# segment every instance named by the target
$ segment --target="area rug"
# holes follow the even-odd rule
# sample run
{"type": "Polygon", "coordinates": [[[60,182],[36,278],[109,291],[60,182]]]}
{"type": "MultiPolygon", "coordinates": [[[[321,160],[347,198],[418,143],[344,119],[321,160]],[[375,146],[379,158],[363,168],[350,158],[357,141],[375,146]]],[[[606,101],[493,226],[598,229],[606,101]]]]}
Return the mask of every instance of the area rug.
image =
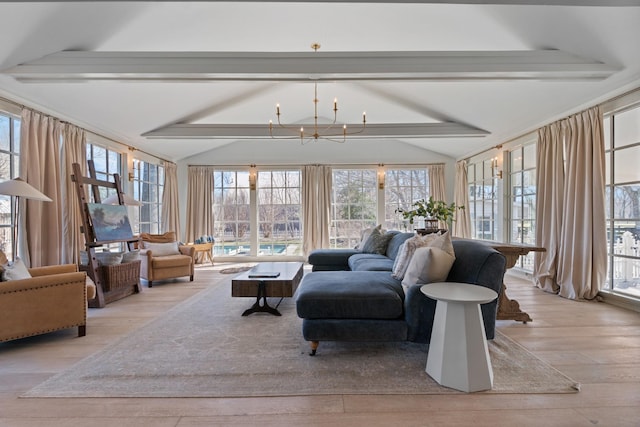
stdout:
{"type": "MultiPolygon", "coordinates": [[[[232,298],[229,278],[210,286],[124,338],[28,391],[23,397],[221,397],[355,394],[446,394],[459,392],[439,385],[425,373],[428,345],[412,343],[344,343],[322,342],[315,357],[308,356],[309,345],[302,337],[300,319],[296,316],[294,299],[288,297],[280,305],[281,317],[259,312],[243,318],[240,314],[256,301],[250,298],[232,298]]],[[[575,382],[539,359],[512,340],[499,333],[489,345],[494,374],[494,388],[486,393],[569,393],[578,390],[575,382]]]]}

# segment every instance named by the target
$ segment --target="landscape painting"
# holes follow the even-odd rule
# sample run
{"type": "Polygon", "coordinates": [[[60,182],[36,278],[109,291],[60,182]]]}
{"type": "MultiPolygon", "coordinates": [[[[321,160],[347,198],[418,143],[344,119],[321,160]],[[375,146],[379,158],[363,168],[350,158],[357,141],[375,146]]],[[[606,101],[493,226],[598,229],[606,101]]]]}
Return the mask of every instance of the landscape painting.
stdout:
{"type": "Polygon", "coordinates": [[[133,238],[133,233],[128,216],[127,207],[123,205],[113,205],[89,203],[87,204],[93,227],[94,233],[97,241],[104,241],[125,240],[133,238]]]}

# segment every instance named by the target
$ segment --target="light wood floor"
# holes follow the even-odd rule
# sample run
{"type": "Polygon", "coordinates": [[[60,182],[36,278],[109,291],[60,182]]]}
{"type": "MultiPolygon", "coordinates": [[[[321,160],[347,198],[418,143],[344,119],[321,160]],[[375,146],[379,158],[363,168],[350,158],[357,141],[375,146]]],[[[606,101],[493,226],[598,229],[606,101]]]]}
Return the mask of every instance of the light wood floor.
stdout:
{"type": "Polygon", "coordinates": [[[498,329],[582,384],[581,393],[553,395],[487,395],[480,393],[456,396],[360,396],[348,395],[256,398],[116,399],[26,399],[18,396],[50,377],[157,317],[173,306],[222,276],[216,271],[199,266],[194,283],[183,280],[160,283],[140,294],[109,304],[105,309],[90,309],[87,337],[77,338],[74,331],[66,331],[0,344],[0,426],[90,427],[95,426],[333,426],[554,426],[640,426],[640,314],[602,303],[569,301],[540,291],[529,282],[514,276],[507,276],[508,295],[520,302],[522,308],[532,316],[533,322],[526,325],[510,321],[498,321],[498,329]]]}

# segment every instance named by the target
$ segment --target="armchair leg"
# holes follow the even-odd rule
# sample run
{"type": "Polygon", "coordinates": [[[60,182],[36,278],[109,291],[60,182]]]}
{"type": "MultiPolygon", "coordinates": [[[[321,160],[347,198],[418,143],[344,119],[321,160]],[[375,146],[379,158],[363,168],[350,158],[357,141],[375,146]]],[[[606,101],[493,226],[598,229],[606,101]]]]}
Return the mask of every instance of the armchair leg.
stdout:
{"type": "Polygon", "coordinates": [[[148,283],[148,287],[151,288],[152,288],[152,281],[149,280],[148,283]]]}
{"type": "Polygon", "coordinates": [[[319,341],[311,341],[310,343],[311,351],[310,356],[315,356],[316,354],[317,349],[319,345],[319,341]]]}
{"type": "Polygon", "coordinates": [[[81,337],[86,336],[86,325],[82,325],[78,326],[78,337],[81,337]]]}
{"type": "Polygon", "coordinates": [[[194,281],[194,275],[190,275],[190,281],[194,281]]]}

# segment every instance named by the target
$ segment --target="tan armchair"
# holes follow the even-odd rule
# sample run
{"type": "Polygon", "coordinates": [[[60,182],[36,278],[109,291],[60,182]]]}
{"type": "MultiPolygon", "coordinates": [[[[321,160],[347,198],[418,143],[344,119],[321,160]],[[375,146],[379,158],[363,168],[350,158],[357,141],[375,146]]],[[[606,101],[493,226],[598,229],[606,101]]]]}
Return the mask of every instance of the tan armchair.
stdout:
{"type": "MultiPolygon", "coordinates": [[[[95,285],[86,281],[86,273],[79,272],[75,264],[30,268],[29,273],[34,277],[25,279],[0,282],[0,342],[13,340],[69,328],[78,327],[78,336],[86,336],[87,310],[87,300],[95,296],[95,285]]],[[[0,252],[0,258],[7,258],[0,252]]]]}
{"type": "Polygon", "coordinates": [[[150,289],[154,280],[158,280],[190,276],[190,281],[194,280],[195,248],[191,246],[181,245],[177,245],[179,253],[157,255],[151,247],[160,243],[176,243],[176,236],[175,232],[167,232],[163,234],[158,234],[140,233],[140,255],[141,261],[140,274],[143,279],[147,280],[150,289]]]}

